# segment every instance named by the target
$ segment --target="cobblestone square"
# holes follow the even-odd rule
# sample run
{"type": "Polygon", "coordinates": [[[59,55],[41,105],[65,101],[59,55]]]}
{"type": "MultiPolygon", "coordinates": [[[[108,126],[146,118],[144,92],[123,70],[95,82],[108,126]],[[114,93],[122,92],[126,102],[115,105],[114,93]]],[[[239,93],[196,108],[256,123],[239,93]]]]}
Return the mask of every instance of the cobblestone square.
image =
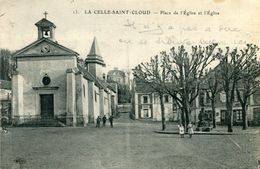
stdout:
{"type": "MultiPolygon", "coordinates": [[[[187,135],[183,138],[176,134],[160,134],[153,132],[160,129],[160,123],[143,121],[137,121],[129,120],[125,116],[115,120],[115,128],[106,127],[96,128],[92,125],[85,128],[81,127],[74,128],[70,127],[52,128],[53,127],[39,128],[9,128],[9,134],[1,134],[1,169],[15,168],[40,169],[257,169],[257,159],[260,159],[260,134],[226,135],[195,135],[190,139],[187,135]]],[[[167,125],[171,128],[175,125],[167,125]]]]}

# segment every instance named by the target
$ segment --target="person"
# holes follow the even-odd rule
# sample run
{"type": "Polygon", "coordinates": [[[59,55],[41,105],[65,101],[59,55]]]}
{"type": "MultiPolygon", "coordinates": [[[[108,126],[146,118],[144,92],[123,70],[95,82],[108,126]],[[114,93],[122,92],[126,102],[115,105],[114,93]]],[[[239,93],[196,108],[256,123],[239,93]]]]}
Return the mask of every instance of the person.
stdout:
{"type": "Polygon", "coordinates": [[[184,139],[184,127],[181,123],[179,126],[178,124],[179,129],[179,133],[182,139],[183,137],[184,139]]]}
{"type": "Polygon", "coordinates": [[[193,124],[191,123],[189,123],[188,126],[189,137],[192,138],[193,133],[194,135],[193,124]]]}
{"type": "Polygon", "coordinates": [[[7,130],[7,122],[8,118],[5,116],[4,115],[1,119],[1,123],[2,131],[5,133],[9,132],[7,130]]]}
{"type": "Polygon", "coordinates": [[[100,128],[100,125],[101,119],[99,115],[96,120],[96,127],[100,128]]]}
{"type": "Polygon", "coordinates": [[[104,115],[102,119],[103,121],[103,127],[105,127],[107,118],[106,119],[106,115],[104,115]]]}
{"type": "Polygon", "coordinates": [[[112,114],[109,118],[110,123],[110,127],[113,128],[113,118],[112,114]]]}

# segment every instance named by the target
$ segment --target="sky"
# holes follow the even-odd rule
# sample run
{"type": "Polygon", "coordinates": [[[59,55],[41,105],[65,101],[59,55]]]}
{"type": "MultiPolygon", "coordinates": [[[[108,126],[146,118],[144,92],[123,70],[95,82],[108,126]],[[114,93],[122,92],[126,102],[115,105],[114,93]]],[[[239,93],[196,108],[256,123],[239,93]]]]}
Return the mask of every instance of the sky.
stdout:
{"type": "Polygon", "coordinates": [[[107,65],[107,71],[116,67],[120,69],[131,69],[139,63],[149,61],[149,58],[158,54],[164,50],[169,51],[171,47],[175,46],[184,45],[188,51],[192,45],[198,45],[205,46],[213,42],[217,42],[220,47],[230,46],[241,48],[245,47],[245,43],[253,43],[260,46],[260,22],[259,18],[260,14],[260,2],[257,0],[167,0],[160,1],[146,0],[129,0],[125,1],[119,0],[83,0],[19,0],[0,0],[0,48],[6,48],[12,50],[18,50],[37,40],[37,30],[34,24],[44,17],[43,13],[47,10],[47,18],[57,26],[55,32],[56,39],[58,43],[79,53],[81,58],[86,58],[91,46],[94,37],[96,37],[103,58],[107,65]]]}

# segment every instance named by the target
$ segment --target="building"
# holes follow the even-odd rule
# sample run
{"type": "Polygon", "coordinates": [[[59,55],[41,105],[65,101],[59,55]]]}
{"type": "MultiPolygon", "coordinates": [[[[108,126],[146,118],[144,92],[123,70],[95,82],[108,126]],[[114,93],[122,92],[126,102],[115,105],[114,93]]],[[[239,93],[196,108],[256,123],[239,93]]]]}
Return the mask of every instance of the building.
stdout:
{"type": "MultiPolygon", "coordinates": [[[[195,106],[192,113],[193,117],[193,121],[198,121],[198,115],[203,111],[208,117],[212,122],[213,119],[211,103],[211,102],[208,95],[205,91],[201,91],[198,97],[198,99],[196,99],[196,108],[195,106]]],[[[247,118],[249,123],[253,125],[260,125],[260,99],[259,101],[260,95],[260,90],[257,90],[254,94],[250,96],[248,104],[247,118]]],[[[227,123],[227,118],[226,99],[226,95],[224,91],[220,91],[216,96],[215,107],[215,113],[216,111],[215,117],[216,123],[222,125],[227,123]]],[[[235,92],[233,107],[233,121],[234,125],[242,125],[242,108],[239,101],[237,96],[235,92]]]]}
{"type": "MultiPolygon", "coordinates": [[[[161,121],[161,115],[160,102],[158,94],[150,87],[146,84],[137,82],[135,82],[133,101],[134,113],[135,119],[145,119],[149,118],[155,121],[161,121]]],[[[203,112],[203,115],[206,115],[209,120],[213,121],[212,109],[210,100],[207,94],[205,89],[200,92],[198,96],[192,104],[191,107],[191,120],[195,123],[199,121],[199,114],[203,112]]],[[[254,94],[250,96],[248,107],[248,118],[249,124],[256,125],[260,125],[260,90],[257,90],[254,94]]],[[[165,115],[166,121],[177,121],[179,120],[181,110],[178,107],[176,102],[169,94],[164,94],[163,100],[165,108],[165,115]]],[[[225,106],[226,101],[226,97],[224,91],[220,91],[216,96],[215,109],[216,112],[215,117],[216,123],[222,125],[226,124],[227,117],[226,104],[225,106]]],[[[234,125],[242,125],[242,108],[236,96],[233,105],[233,115],[234,125]]]]}
{"type": "MultiPolygon", "coordinates": [[[[114,68],[113,70],[108,71],[107,77],[107,81],[109,82],[113,82],[118,84],[118,103],[121,104],[129,104],[127,105],[125,105],[126,106],[128,107],[131,101],[131,89],[129,73],[126,73],[128,72],[122,70],[118,70],[118,68],[114,68]]],[[[117,109],[120,113],[121,108],[117,109]]],[[[120,107],[121,106],[122,108],[123,105],[118,106],[120,107]]],[[[126,109],[130,110],[128,108],[126,109]]]]}
{"type": "MultiPolygon", "coordinates": [[[[148,85],[141,82],[135,82],[134,85],[133,106],[135,119],[151,119],[154,121],[160,121],[162,120],[161,115],[161,109],[159,96],[157,92],[149,86],[148,85]]],[[[164,93],[163,100],[165,108],[165,117],[166,121],[178,121],[179,119],[179,110],[177,106],[176,101],[169,95],[164,93]]]]}
{"type": "Polygon", "coordinates": [[[118,68],[114,68],[114,70],[112,70],[108,71],[107,78],[107,80],[113,82],[117,82],[118,84],[127,85],[129,86],[129,79],[127,73],[121,70],[118,70],[118,68]]]}
{"type": "MultiPolygon", "coordinates": [[[[206,116],[209,120],[213,121],[212,109],[210,97],[212,95],[210,91],[209,85],[201,84],[202,89],[199,94],[195,101],[195,105],[194,103],[193,108],[192,117],[193,121],[198,121],[198,115],[201,113],[206,116]]],[[[226,104],[226,95],[223,89],[221,84],[217,84],[217,89],[218,91],[216,95],[214,104],[215,108],[215,120],[217,124],[221,124],[221,125],[229,123],[228,122],[226,104]]],[[[249,124],[256,125],[260,125],[260,103],[259,99],[260,95],[260,90],[258,87],[255,92],[249,97],[247,105],[247,119],[249,123],[249,124]]],[[[234,94],[233,109],[233,124],[236,125],[242,125],[243,121],[242,120],[242,108],[237,95],[236,90],[234,94]]],[[[218,81],[214,80],[214,79],[218,78],[219,74],[218,71],[220,70],[220,66],[218,65],[214,69],[210,69],[205,76],[212,80],[214,82],[213,83],[218,81]]],[[[237,87],[241,94],[242,92],[243,94],[243,87],[242,82],[238,81],[237,87]]]]}
{"type": "Polygon", "coordinates": [[[35,24],[38,30],[38,39],[34,42],[16,52],[13,56],[16,62],[16,69],[12,77],[12,116],[14,124],[19,124],[38,119],[52,119],[60,121],[68,125],[84,125],[94,122],[98,115],[111,115],[117,104],[117,92],[115,86],[108,83],[103,78],[103,68],[106,66],[100,54],[96,38],[94,38],[90,51],[86,59],[86,68],[77,63],[78,53],[58,43],[55,38],[55,24],[47,20],[46,16],[35,24]]]}

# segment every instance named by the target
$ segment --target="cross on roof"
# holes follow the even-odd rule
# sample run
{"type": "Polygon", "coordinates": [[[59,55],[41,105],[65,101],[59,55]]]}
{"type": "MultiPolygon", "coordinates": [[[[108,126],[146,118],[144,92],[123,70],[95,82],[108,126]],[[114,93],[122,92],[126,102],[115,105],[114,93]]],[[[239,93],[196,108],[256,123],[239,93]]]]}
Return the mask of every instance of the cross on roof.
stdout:
{"type": "Polygon", "coordinates": [[[45,10],[44,15],[45,15],[45,19],[47,19],[47,14],[48,14],[45,10]]]}

